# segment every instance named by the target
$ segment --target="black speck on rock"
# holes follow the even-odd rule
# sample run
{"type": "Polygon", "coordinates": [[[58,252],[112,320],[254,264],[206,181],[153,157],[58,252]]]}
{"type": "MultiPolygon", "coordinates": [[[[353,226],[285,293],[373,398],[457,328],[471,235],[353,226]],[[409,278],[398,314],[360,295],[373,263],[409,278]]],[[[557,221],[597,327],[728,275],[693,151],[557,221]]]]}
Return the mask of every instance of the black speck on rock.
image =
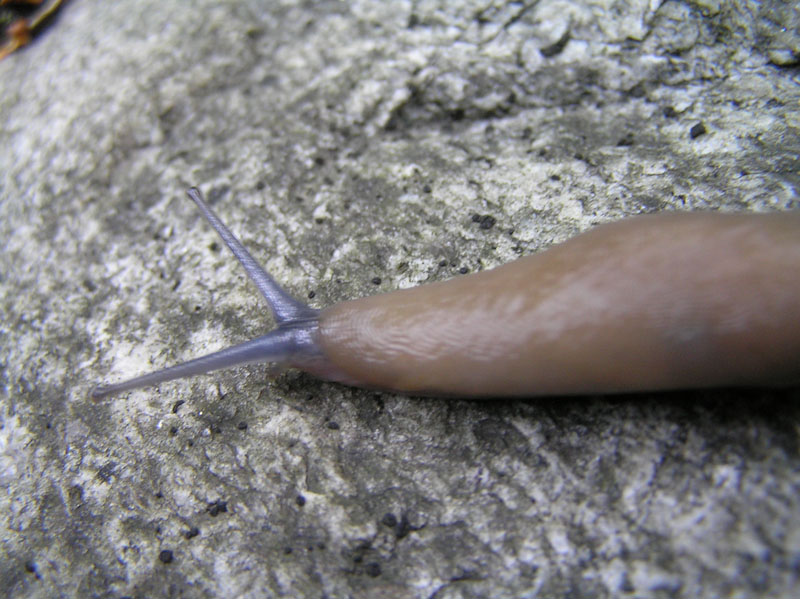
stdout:
{"type": "Polygon", "coordinates": [[[328,429],[333,430],[339,430],[340,426],[337,422],[333,421],[329,421],[326,425],[328,429]]]}
{"type": "Polygon", "coordinates": [[[225,501],[219,500],[210,504],[208,508],[208,513],[213,517],[215,517],[221,513],[227,513],[227,502],[225,501]]]}
{"type": "Polygon", "coordinates": [[[200,530],[196,527],[193,527],[188,530],[184,532],[184,538],[188,540],[192,539],[200,534],[200,530]]]}
{"type": "Polygon", "coordinates": [[[570,39],[570,32],[568,28],[557,41],[549,45],[544,47],[539,50],[543,57],[548,58],[558,55],[563,51],[570,39]]]}
{"type": "Polygon", "coordinates": [[[396,516],[392,513],[385,513],[380,522],[385,526],[393,528],[397,525],[398,521],[396,516]]]}
{"type": "Polygon", "coordinates": [[[115,474],[115,470],[117,463],[114,461],[108,461],[98,470],[97,474],[97,478],[103,482],[110,483],[115,474]]]}
{"type": "Polygon", "coordinates": [[[691,139],[695,139],[700,136],[706,134],[707,130],[705,126],[702,122],[700,122],[691,127],[690,131],[690,135],[691,139]]]}
{"type": "Polygon", "coordinates": [[[298,495],[295,500],[295,502],[299,507],[303,507],[306,503],[306,498],[302,495],[298,495]]]}
{"type": "Polygon", "coordinates": [[[400,521],[397,525],[395,532],[398,539],[401,539],[405,537],[411,532],[412,528],[407,516],[403,515],[400,521]]]}
{"type": "Polygon", "coordinates": [[[173,551],[169,550],[162,550],[159,554],[158,558],[162,563],[167,564],[171,563],[174,559],[173,551]]]}
{"type": "Polygon", "coordinates": [[[248,426],[247,422],[243,421],[242,421],[237,424],[237,428],[238,430],[243,431],[247,430],[248,426]]]}
{"type": "Polygon", "coordinates": [[[376,577],[380,576],[381,572],[381,566],[376,562],[371,562],[365,565],[365,570],[368,575],[372,577],[376,577]]]}
{"type": "Polygon", "coordinates": [[[483,215],[480,219],[480,229],[485,230],[492,229],[496,222],[496,219],[490,215],[483,215]]]}
{"type": "Polygon", "coordinates": [[[624,136],[617,141],[617,147],[625,147],[632,146],[634,142],[633,134],[627,132],[624,136]]]}

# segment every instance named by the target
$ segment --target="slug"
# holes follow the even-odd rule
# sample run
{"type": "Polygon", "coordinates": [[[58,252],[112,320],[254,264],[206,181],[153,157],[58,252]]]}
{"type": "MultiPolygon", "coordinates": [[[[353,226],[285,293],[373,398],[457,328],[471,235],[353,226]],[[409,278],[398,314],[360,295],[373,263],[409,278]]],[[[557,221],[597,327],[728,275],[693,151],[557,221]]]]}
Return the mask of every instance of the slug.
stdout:
{"type": "Polygon", "coordinates": [[[261,337],[166,369],[92,390],[95,399],[145,386],[247,363],[264,362],[305,370],[321,378],[352,385],[417,394],[483,397],[613,393],[721,386],[783,385],[800,381],[800,213],[749,214],[675,213],[640,216],[599,226],[560,245],[494,269],[441,282],[350,301],[317,311],[293,298],[264,271],[206,203],[194,187],[187,192],[253,280],[274,314],[276,329],[261,337]]]}

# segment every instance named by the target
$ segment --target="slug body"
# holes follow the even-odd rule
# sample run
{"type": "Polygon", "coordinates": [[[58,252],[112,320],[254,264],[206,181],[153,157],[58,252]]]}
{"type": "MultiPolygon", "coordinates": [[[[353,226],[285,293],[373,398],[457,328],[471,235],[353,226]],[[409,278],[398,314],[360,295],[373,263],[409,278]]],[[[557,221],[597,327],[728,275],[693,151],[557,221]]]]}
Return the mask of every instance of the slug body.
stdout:
{"type": "Polygon", "coordinates": [[[800,375],[800,218],[797,214],[733,215],[704,213],[643,216],[596,228],[561,245],[492,270],[443,282],[342,303],[321,312],[319,337],[327,357],[361,384],[419,393],[487,396],[598,393],[730,385],[784,383],[800,375]]]}
{"type": "Polygon", "coordinates": [[[625,392],[738,385],[778,385],[800,381],[800,213],[733,215],[710,213],[678,213],[644,216],[600,226],[551,249],[495,269],[419,287],[340,303],[318,312],[291,298],[267,275],[193,190],[188,192],[252,277],[274,312],[278,327],[264,337],[168,369],[92,391],[95,398],[145,385],[240,364],[267,361],[304,369],[323,378],[361,386],[422,394],[486,397],[625,392]]]}

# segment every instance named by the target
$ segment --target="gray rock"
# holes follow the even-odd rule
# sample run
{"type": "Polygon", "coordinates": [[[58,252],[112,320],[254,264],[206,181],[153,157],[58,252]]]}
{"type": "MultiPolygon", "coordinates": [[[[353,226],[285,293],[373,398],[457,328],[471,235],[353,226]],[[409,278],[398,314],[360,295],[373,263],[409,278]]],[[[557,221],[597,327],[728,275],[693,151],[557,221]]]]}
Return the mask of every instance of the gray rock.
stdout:
{"type": "Polygon", "coordinates": [[[798,208],[798,7],[786,2],[469,2],[183,2],[74,0],[32,45],[0,62],[0,240],[0,513],[0,583],[9,597],[644,597],[793,596],[800,568],[800,403],[797,389],[708,392],[517,401],[470,401],[410,398],[331,385],[291,371],[270,379],[267,367],[251,367],[162,385],[96,404],[87,399],[89,388],[205,353],[265,331],[272,323],[240,269],[183,194],[197,183],[258,259],[295,294],[317,306],[493,267],[561,241],[597,223],[643,212],[704,209],[769,211],[798,208]]]}

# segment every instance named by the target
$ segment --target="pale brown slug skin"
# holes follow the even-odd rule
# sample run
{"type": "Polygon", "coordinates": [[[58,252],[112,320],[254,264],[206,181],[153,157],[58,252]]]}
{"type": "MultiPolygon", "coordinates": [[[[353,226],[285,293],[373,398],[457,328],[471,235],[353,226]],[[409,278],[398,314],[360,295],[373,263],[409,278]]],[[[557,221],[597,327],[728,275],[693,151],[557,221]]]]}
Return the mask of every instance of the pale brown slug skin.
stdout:
{"type": "Polygon", "coordinates": [[[442,282],[341,303],[322,312],[318,338],[328,359],[353,383],[365,386],[424,394],[471,396],[523,396],[623,392],[736,385],[775,385],[800,380],[800,212],[757,215],[690,213],[643,216],[598,227],[550,250],[486,271],[442,282]]]}

